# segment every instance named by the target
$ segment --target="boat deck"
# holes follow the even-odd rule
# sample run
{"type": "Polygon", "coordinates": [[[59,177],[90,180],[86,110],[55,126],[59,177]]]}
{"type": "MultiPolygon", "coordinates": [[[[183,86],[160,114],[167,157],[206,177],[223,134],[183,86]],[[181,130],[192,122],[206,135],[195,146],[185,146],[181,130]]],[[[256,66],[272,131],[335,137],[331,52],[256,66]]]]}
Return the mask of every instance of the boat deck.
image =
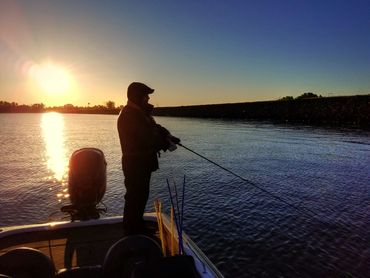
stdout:
{"type": "MultiPolygon", "coordinates": [[[[61,269],[82,266],[102,265],[105,257],[110,247],[116,242],[124,236],[122,226],[122,222],[109,224],[89,226],[88,233],[86,231],[86,227],[68,227],[61,229],[54,230],[53,232],[47,231],[32,231],[25,234],[16,234],[8,237],[6,241],[0,241],[0,255],[1,255],[12,249],[19,247],[29,247],[39,250],[51,258],[55,265],[56,269],[61,269]]],[[[148,234],[160,244],[158,233],[157,223],[148,221],[146,230],[148,234]]]]}
{"type": "MultiPolygon", "coordinates": [[[[29,247],[40,251],[45,255],[50,258],[58,273],[75,268],[94,267],[102,268],[106,259],[108,251],[119,241],[125,238],[124,235],[122,217],[112,217],[110,218],[84,221],[68,222],[61,222],[23,226],[4,228],[0,229],[0,256],[18,247],[29,247]]],[[[145,224],[145,235],[148,236],[158,243],[158,248],[162,249],[162,255],[170,257],[178,253],[178,238],[177,231],[172,229],[169,219],[163,215],[163,221],[161,226],[162,240],[160,238],[160,233],[156,216],[154,213],[149,213],[144,216],[145,224]]],[[[183,237],[185,254],[194,258],[195,267],[202,277],[223,277],[222,275],[195,244],[184,233],[183,237]]]]}

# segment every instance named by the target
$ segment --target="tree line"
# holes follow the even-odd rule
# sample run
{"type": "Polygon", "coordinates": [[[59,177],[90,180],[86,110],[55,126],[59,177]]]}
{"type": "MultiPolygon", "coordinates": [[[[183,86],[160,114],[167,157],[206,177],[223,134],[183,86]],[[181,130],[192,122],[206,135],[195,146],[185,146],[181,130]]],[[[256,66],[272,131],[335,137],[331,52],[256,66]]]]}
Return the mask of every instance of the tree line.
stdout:
{"type": "Polygon", "coordinates": [[[304,93],[299,96],[298,95],[295,99],[293,96],[286,96],[279,99],[280,101],[284,101],[298,99],[305,99],[316,98],[320,98],[323,96],[310,92],[306,92],[304,93]]]}
{"type": "MultiPolygon", "coordinates": [[[[62,106],[47,107],[42,103],[36,103],[31,105],[19,104],[15,102],[0,101],[0,113],[36,113],[49,112],[53,111],[63,113],[78,113],[101,114],[117,114],[122,109],[122,105],[117,107],[114,101],[109,100],[104,103],[104,105],[86,106],[76,106],[72,104],[66,104],[62,106]]],[[[317,94],[310,92],[306,92],[294,99],[299,99],[312,98],[323,97],[320,95],[319,97],[317,94]]],[[[285,97],[278,99],[282,101],[293,100],[294,98],[293,96],[285,96],[285,97]]]]}
{"type": "Polygon", "coordinates": [[[270,121],[288,123],[300,123],[320,125],[343,125],[370,128],[370,95],[336,96],[338,97],[323,97],[305,93],[301,96],[296,98],[288,97],[279,100],[251,102],[185,106],[171,107],[163,107],[155,108],[154,113],[155,116],[189,117],[206,118],[241,119],[270,121]]]}
{"type": "Polygon", "coordinates": [[[122,107],[123,106],[116,106],[114,101],[108,101],[103,104],[105,105],[83,106],[76,106],[72,104],[67,104],[60,106],[46,107],[46,105],[42,103],[36,103],[31,105],[19,104],[15,102],[0,101],[0,113],[35,113],[50,112],[55,111],[53,112],[68,113],[77,113],[100,114],[118,114],[122,107]]]}

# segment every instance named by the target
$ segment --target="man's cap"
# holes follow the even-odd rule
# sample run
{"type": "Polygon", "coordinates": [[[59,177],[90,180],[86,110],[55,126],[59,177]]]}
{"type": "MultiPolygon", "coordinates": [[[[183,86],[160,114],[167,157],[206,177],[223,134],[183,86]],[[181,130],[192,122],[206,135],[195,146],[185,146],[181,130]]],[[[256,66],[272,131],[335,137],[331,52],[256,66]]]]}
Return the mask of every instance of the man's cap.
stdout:
{"type": "Polygon", "coordinates": [[[152,94],[154,91],[155,90],[142,83],[138,82],[133,82],[128,86],[127,93],[128,98],[135,96],[142,96],[150,94],[152,94]]]}

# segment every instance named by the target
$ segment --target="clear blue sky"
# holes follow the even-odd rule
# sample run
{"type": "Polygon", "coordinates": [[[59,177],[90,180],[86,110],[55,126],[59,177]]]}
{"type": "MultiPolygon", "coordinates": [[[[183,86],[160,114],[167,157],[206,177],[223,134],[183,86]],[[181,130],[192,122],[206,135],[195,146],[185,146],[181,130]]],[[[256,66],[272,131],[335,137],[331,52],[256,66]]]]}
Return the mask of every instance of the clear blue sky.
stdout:
{"type": "Polygon", "coordinates": [[[72,103],[78,105],[101,104],[110,99],[121,105],[126,102],[126,89],[131,81],[142,81],[157,90],[150,101],[157,106],[171,106],[196,104],[272,100],[288,95],[296,96],[309,91],[325,96],[338,95],[370,94],[370,1],[216,1],[100,1],[57,1],[1,0],[0,6],[0,99],[29,104],[41,102],[48,104],[58,104],[72,103]],[[69,93],[59,97],[57,103],[51,92],[45,92],[30,81],[30,68],[34,65],[40,65],[46,60],[68,69],[74,84],[69,93]]]}

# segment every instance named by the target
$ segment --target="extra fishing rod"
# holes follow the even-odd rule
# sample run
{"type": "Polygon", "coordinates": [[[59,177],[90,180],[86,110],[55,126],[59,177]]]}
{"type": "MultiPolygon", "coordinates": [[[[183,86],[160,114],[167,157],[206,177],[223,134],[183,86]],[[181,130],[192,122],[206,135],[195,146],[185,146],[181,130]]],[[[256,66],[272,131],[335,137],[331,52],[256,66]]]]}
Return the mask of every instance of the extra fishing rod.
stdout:
{"type": "Polygon", "coordinates": [[[288,202],[282,198],[267,190],[253,182],[245,178],[226,168],[217,163],[198,153],[194,151],[180,143],[176,144],[180,146],[198,156],[206,160],[216,166],[220,168],[245,182],[254,187],[267,194],[285,204],[306,215],[308,211],[311,215],[311,218],[313,215],[316,219],[316,217],[321,218],[318,214],[311,210],[312,209],[306,208],[298,207],[288,202]]]}

